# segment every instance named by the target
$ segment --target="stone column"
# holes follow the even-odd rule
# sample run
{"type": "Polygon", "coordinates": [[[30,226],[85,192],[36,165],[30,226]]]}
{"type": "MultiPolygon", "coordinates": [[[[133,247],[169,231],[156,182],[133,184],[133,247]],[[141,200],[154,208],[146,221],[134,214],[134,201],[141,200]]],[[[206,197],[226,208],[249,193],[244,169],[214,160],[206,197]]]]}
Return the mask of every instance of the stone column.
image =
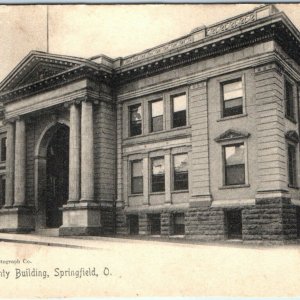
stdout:
{"type": "Polygon", "coordinates": [[[82,101],[81,120],[81,197],[80,201],[87,202],[94,200],[94,157],[93,126],[93,103],[88,101],[82,101]]]}
{"type": "Polygon", "coordinates": [[[25,167],[26,163],[26,141],[25,122],[23,119],[19,119],[16,121],[15,144],[15,182],[14,197],[15,199],[14,206],[21,206],[25,205],[25,191],[26,175],[26,171],[25,167]]]}
{"type": "Polygon", "coordinates": [[[147,152],[143,158],[143,205],[149,205],[149,157],[147,152]]]}
{"type": "Polygon", "coordinates": [[[171,174],[171,153],[169,148],[164,156],[165,162],[165,203],[170,204],[171,204],[171,179],[173,178],[173,174],[171,174]]]}
{"type": "Polygon", "coordinates": [[[13,206],[14,196],[14,164],[15,156],[14,158],[15,150],[15,123],[13,122],[8,122],[6,126],[7,126],[7,141],[6,162],[6,171],[5,202],[5,207],[9,207],[13,206]]]}
{"type": "Polygon", "coordinates": [[[69,147],[69,197],[68,202],[78,202],[80,198],[80,113],[79,108],[74,102],[70,108],[70,124],[69,147]]]}

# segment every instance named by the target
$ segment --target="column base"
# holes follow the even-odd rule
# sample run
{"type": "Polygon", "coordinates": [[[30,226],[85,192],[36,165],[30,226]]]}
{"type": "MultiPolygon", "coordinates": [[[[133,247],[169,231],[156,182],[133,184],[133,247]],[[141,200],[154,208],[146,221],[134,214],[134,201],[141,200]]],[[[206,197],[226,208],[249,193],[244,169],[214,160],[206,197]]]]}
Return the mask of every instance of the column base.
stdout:
{"type": "Polygon", "coordinates": [[[189,205],[191,208],[196,207],[210,207],[212,202],[212,196],[209,194],[205,195],[192,195],[191,199],[190,197],[189,205]]]}
{"type": "Polygon", "coordinates": [[[0,232],[21,233],[27,233],[33,231],[34,231],[35,225],[34,213],[33,208],[27,207],[5,207],[0,210],[0,232]]]}
{"type": "Polygon", "coordinates": [[[61,236],[96,235],[101,235],[102,231],[100,212],[100,204],[93,202],[78,202],[76,203],[69,203],[63,207],[63,225],[59,229],[59,235],[61,236]]]}

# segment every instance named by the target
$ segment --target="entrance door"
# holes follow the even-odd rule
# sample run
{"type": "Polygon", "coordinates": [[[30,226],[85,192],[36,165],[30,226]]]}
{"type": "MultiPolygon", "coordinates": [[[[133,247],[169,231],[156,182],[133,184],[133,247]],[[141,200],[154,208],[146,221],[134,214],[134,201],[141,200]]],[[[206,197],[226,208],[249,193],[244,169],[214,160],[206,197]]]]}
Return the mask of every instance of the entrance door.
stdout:
{"type": "Polygon", "coordinates": [[[46,216],[46,227],[51,228],[56,228],[62,225],[62,206],[67,203],[68,195],[68,179],[69,157],[69,129],[66,125],[61,125],[52,137],[47,149],[47,162],[46,166],[47,182],[46,216]]]}

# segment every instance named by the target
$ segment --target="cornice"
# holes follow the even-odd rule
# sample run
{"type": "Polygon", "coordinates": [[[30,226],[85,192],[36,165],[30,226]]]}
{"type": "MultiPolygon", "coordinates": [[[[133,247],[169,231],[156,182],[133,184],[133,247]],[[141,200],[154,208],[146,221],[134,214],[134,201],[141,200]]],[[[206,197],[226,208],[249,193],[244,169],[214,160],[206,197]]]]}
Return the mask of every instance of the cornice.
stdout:
{"type": "Polygon", "coordinates": [[[14,101],[26,97],[31,96],[38,93],[47,91],[72,82],[77,80],[84,79],[89,79],[105,82],[110,84],[112,76],[111,72],[107,72],[106,70],[97,69],[87,66],[80,66],[66,71],[44,79],[21,87],[11,91],[5,92],[0,94],[0,100],[5,104],[9,102],[14,101]]]}

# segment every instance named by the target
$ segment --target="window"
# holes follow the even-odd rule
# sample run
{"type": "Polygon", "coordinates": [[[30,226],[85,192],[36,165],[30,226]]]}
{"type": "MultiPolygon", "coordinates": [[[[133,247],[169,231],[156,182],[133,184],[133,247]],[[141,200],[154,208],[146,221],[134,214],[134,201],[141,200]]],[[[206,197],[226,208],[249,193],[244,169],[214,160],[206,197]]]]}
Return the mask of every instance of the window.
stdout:
{"type": "Polygon", "coordinates": [[[130,235],[138,235],[139,233],[139,222],[138,215],[129,215],[128,218],[129,227],[129,231],[130,235]]]}
{"type": "Polygon", "coordinates": [[[285,93],[286,111],[286,116],[290,118],[294,119],[294,103],[293,90],[293,86],[289,81],[285,81],[285,93]]]}
{"type": "Polygon", "coordinates": [[[149,214],[148,217],[149,231],[151,235],[160,235],[161,233],[161,227],[160,214],[149,214]]]}
{"type": "Polygon", "coordinates": [[[174,128],[184,126],[187,124],[187,114],[186,116],[187,101],[186,94],[181,94],[183,95],[174,96],[172,99],[172,105],[173,119],[172,117],[173,122],[172,127],[174,128]]]}
{"type": "Polygon", "coordinates": [[[141,105],[139,104],[137,105],[131,106],[129,107],[130,119],[130,136],[134,136],[139,135],[142,133],[142,116],[141,105]]]}
{"type": "Polygon", "coordinates": [[[173,216],[173,231],[174,235],[183,235],[185,234],[185,230],[184,213],[175,213],[173,216]]]}
{"type": "Polygon", "coordinates": [[[187,190],[188,188],[188,155],[186,154],[179,154],[173,156],[174,170],[174,190],[187,190]]]}
{"type": "Polygon", "coordinates": [[[150,106],[151,112],[151,132],[155,132],[163,130],[163,102],[164,101],[161,100],[157,101],[151,102],[151,108],[150,106]]]}
{"type": "Polygon", "coordinates": [[[131,193],[134,194],[142,194],[143,192],[143,177],[142,160],[137,160],[139,161],[133,161],[131,164],[131,193]]]}
{"type": "Polygon", "coordinates": [[[227,231],[228,239],[242,239],[242,215],[241,210],[235,209],[231,209],[233,210],[229,210],[225,211],[225,214],[227,226],[227,231]]]}
{"type": "Polygon", "coordinates": [[[164,157],[160,157],[156,158],[153,158],[152,161],[152,192],[161,192],[165,191],[165,166],[164,157]]]}
{"type": "Polygon", "coordinates": [[[289,184],[290,186],[295,187],[297,186],[297,173],[296,164],[296,149],[295,145],[291,144],[288,143],[288,174],[289,184]]]}
{"type": "Polygon", "coordinates": [[[245,184],[245,164],[244,147],[244,143],[240,143],[242,144],[237,144],[233,145],[223,146],[223,150],[225,171],[225,185],[234,185],[245,184]]]}
{"type": "Polygon", "coordinates": [[[243,91],[242,80],[240,79],[238,80],[233,81],[226,83],[224,83],[222,88],[223,92],[223,117],[226,117],[241,114],[243,113],[243,91]]]}
{"type": "Polygon", "coordinates": [[[0,206],[3,206],[5,203],[5,189],[6,185],[5,187],[6,182],[5,177],[3,174],[0,178],[0,206]]]}
{"type": "Polygon", "coordinates": [[[1,140],[1,159],[2,163],[4,161],[6,161],[6,137],[2,137],[1,140]]]}

